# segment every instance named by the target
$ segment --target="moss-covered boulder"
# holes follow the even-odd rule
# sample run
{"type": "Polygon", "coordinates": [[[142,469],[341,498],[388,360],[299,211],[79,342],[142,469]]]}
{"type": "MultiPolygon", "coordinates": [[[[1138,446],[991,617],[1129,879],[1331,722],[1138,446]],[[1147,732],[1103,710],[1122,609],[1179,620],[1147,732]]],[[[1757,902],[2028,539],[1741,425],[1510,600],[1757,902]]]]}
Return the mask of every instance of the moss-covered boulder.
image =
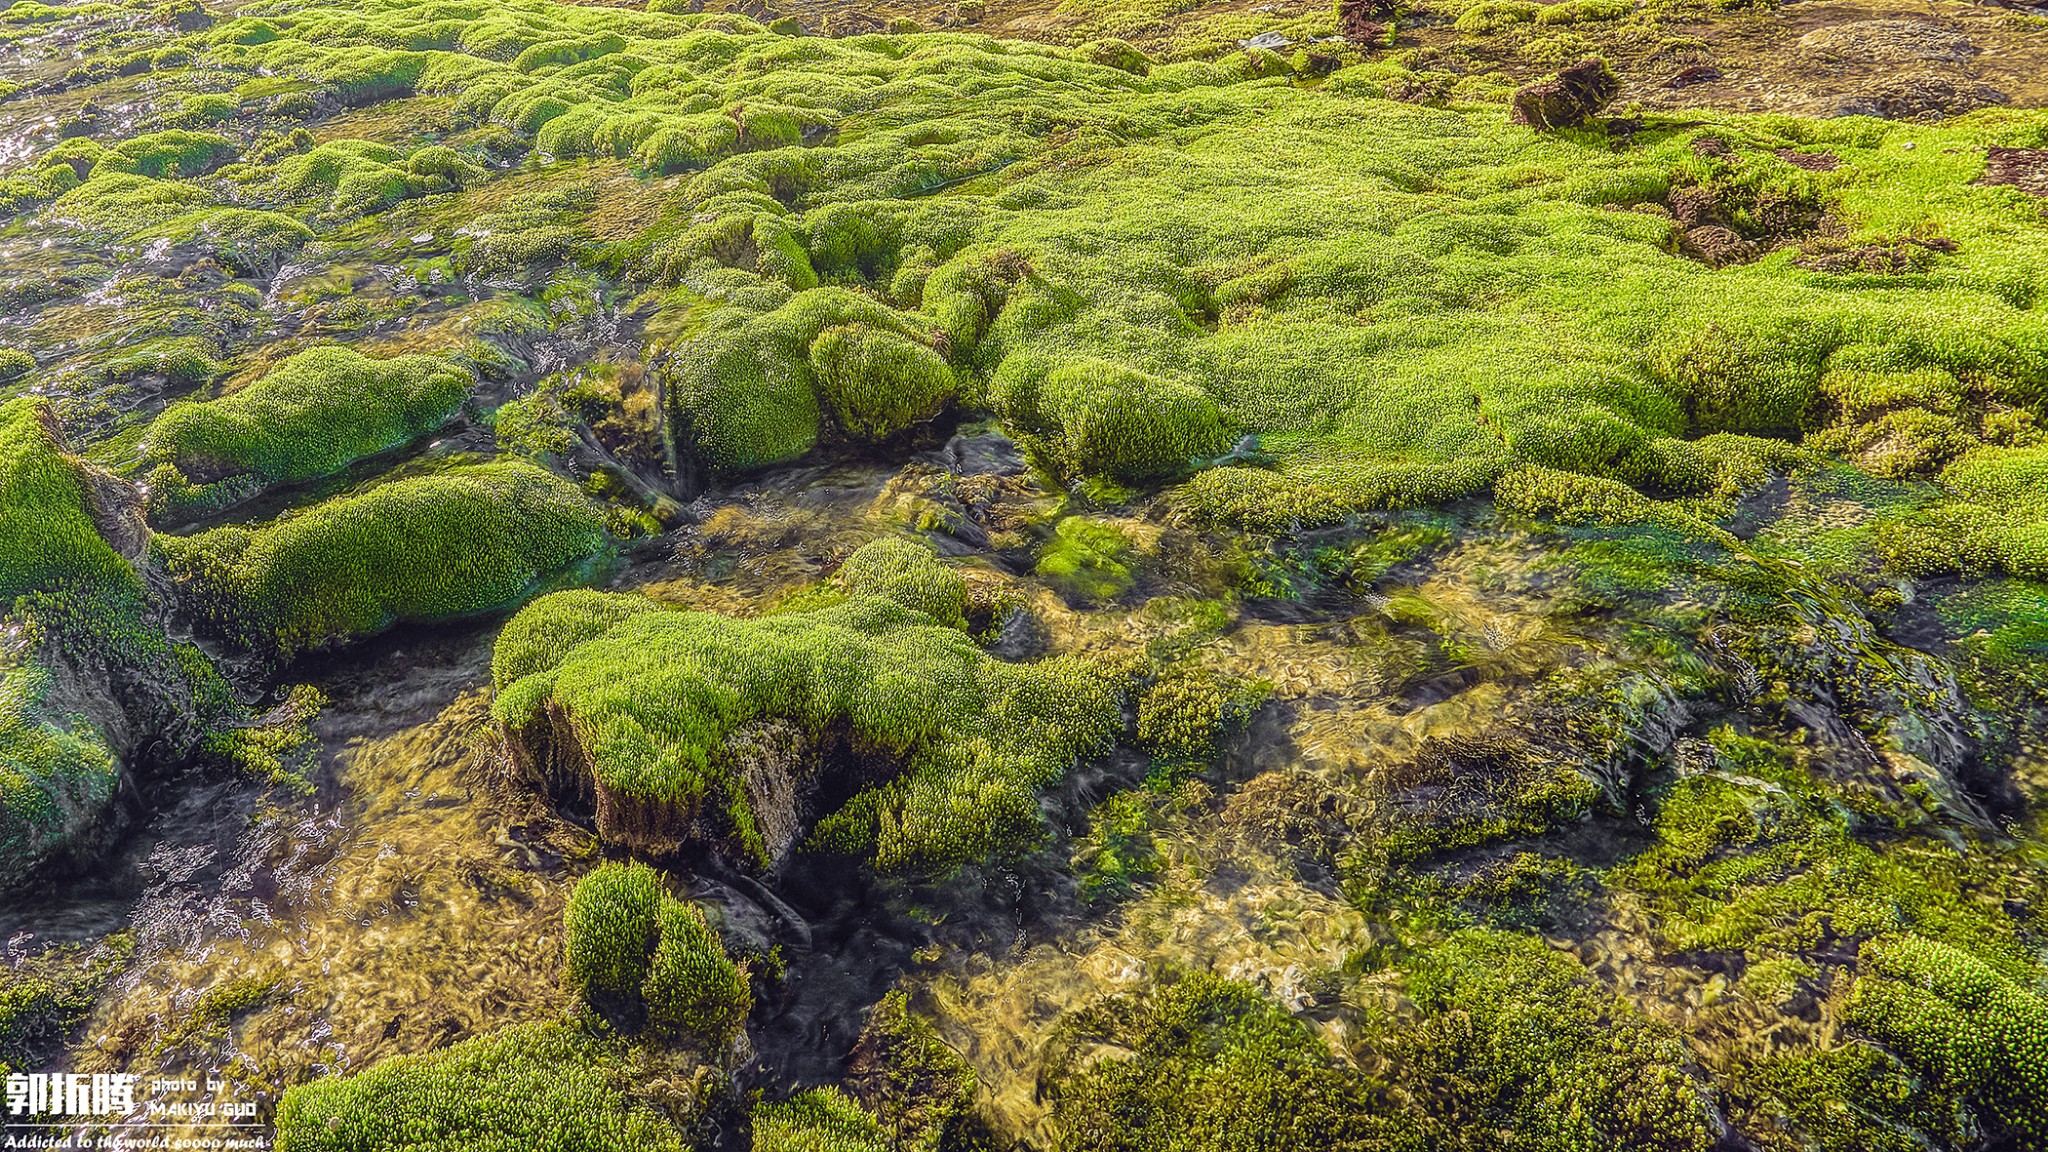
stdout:
{"type": "Polygon", "coordinates": [[[887,596],[861,593],[828,608],[739,620],[702,612],[648,611],[639,597],[576,594],[542,598],[509,623],[499,641],[496,712],[521,771],[559,796],[591,798],[601,835],[625,846],[659,853],[702,840],[755,867],[773,864],[792,847],[802,826],[819,817],[818,841],[893,870],[946,868],[1031,839],[1042,825],[1034,794],[1077,760],[1100,749],[1120,723],[1112,687],[1086,664],[1062,657],[1034,665],[1005,665],[980,652],[962,632],[887,596]]]}
{"type": "Polygon", "coordinates": [[[702,332],[678,347],[667,375],[667,393],[677,450],[682,457],[718,473],[737,473],[795,460],[814,450],[827,428],[858,446],[885,442],[938,415],[952,400],[959,385],[940,351],[945,336],[934,323],[841,288],[813,288],[764,313],[731,306],[716,313],[702,332]]]}
{"type": "Polygon", "coordinates": [[[67,453],[47,403],[26,397],[0,406],[0,888],[8,887],[53,854],[86,849],[103,830],[100,820],[122,779],[121,755],[146,732],[175,744],[188,738],[199,714],[164,635],[146,621],[143,583],[124,552],[138,553],[146,536],[128,488],[67,453]],[[157,713],[174,689],[184,689],[181,718],[157,713]]]}
{"type": "Polygon", "coordinates": [[[227,526],[189,537],[157,536],[154,544],[184,606],[233,644],[283,659],[376,633],[396,623],[445,620],[511,606],[606,551],[609,541],[602,512],[573,486],[528,464],[503,463],[469,467],[380,485],[360,495],[326,501],[258,528],[227,526]]]}
{"type": "Polygon", "coordinates": [[[342,346],[314,348],[287,358],[248,386],[215,400],[173,406],[154,422],[143,440],[144,459],[160,465],[150,476],[152,505],[172,513],[217,507],[271,484],[304,482],[334,475],[359,460],[424,436],[448,421],[467,395],[474,381],[466,371],[439,357],[412,354],[381,361],[342,346]]]}
{"type": "Polygon", "coordinates": [[[1054,364],[1029,355],[1005,363],[995,376],[991,394],[999,412],[1022,434],[1033,439],[1069,472],[1132,483],[1157,481],[1185,472],[1197,459],[1221,453],[1229,441],[1217,404],[1200,388],[1102,359],[1054,364]]]}

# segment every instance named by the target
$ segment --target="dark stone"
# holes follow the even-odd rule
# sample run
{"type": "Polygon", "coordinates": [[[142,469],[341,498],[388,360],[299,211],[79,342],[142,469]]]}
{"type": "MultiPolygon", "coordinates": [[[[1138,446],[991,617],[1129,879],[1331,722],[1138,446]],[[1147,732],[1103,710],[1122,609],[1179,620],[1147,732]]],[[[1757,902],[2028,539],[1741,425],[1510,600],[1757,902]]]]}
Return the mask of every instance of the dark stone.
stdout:
{"type": "Polygon", "coordinates": [[[1669,89],[1682,89],[1698,84],[1715,82],[1723,78],[1722,71],[1711,65],[1695,65],[1683,69],[1663,82],[1662,87],[1669,89]]]}
{"type": "Polygon", "coordinates": [[[1527,85],[1513,95],[1511,117],[1513,122],[1541,129],[1577,127],[1602,110],[1620,93],[1620,80],[1603,59],[1589,58],[1562,70],[1554,77],[1527,85]]]}

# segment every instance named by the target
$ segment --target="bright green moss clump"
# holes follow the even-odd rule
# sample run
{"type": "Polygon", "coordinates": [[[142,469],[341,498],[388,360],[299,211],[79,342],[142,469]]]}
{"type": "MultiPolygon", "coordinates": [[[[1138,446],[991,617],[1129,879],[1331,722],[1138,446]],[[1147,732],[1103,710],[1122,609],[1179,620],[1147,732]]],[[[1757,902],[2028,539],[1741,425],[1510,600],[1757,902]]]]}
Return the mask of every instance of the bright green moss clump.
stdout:
{"type": "Polygon", "coordinates": [[[192,537],[157,536],[154,544],[186,603],[230,641],[283,658],[374,633],[398,622],[443,620],[511,605],[607,547],[602,513],[572,486],[527,464],[492,464],[384,484],[361,495],[327,501],[259,528],[223,527],[192,537]]]}
{"type": "Polygon", "coordinates": [[[645,1089],[649,1072],[622,1041],[601,1039],[567,1024],[518,1025],[427,1054],[390,1058],[351,1078],[318,1080],[287,1091],[275,1116],[279,1152],[528,1152],[535,1149],[588,1150],[592,1152],[683,1152],[691,1146],[664,1115],[634,1097],[645,1089]]]}
{"type": "Polygon", "coordinates": [[[753,1113],[753,1152],[890,1152],[895,1146],[880,1123],[841,1091],[830,1087],[804,1092],[781,1104],[765,1104],[753,1113]]]}
{"type": "Polygon", "coordinates": [[[1857,979],[1847,1017],[1898,1051],[1908,1062],[1942,1086],[1969,1097],[1995,1126],[2017,1137],[2021,1147],[2038,1147],[2048,1141],[2048,1001],[1965,951],[1912,934],[1872,939],[1860,955],[1865,973],[1857,979]]]}
{"type": "Polygon", "coordinates": [[[415,354],[379,361],[345,347],[314,348],[286,359],[250,385],[217,400],[172,407],[153,424],[144,442],[148,456],[173,463],[188,478],[207,483],[250,472],[269,482],[300,482],[332,475],[360,459],[419,438],[445,422],[467,395],[472,382],[466,372],[436,357],[415,354]]]}
{"type": "Polygon", "coordinates": [[[72,587],[140,589],[133,571],[101,535],[92,516],[91,491],[82,465],[66,453],[57,438],[55,420],[44,400],[26,397],[0,404],[0,611],[25,592],[72,587]]]}
{"type": "Polygon", "coordinates": [[[1042,826],[1034,793],[1108,740],[1118,722],[1114,692],[1085,665],[1065,658],[1014,666],[989,659],[960,632],[882,596],[857,595],[837,606],[743,621],[699,612],[610,611],[583,597],[567,613],[543,598],[508,625],[504,669],[525,674],[500,686],[496,710],[528,772],[558,789],[595,790],[599,831],[625,844],[664,848],[698,837],[726,844],[737,856],[765,865],[771,854],[763,828],[792,818],[777,794],[815,789],[821,760],[834,747],[853,752],[868,764],[895,763],[901,774],[861,791],[818,827],[819,840],[890,870],[946,868],[1029,838],[1042,826]],[[782,725],[797,745],[742,771],[732,737],[782,725]],[[534,640],[543,633],[565,637],[603,628],[565,650],[534,640]],[[561,656],[543,668],[541,652],[561,656]]]}
{"type": "Polygon", "coordinates": [[[956,571],[942,563],[928,546],[897,537],[883,537],[860,547],[841,567],[836,577],[851,594],[880,596],[930,616],[937,623],[951,627],[964,627],[966,584],[956,571]]]}
{"type": "Polygon", "coordinates": [[[624,1010],[656,1036],[689,1038],[716,1049],[727,1043],[743,1025],[753,1002],[745,972],[733,964],[699,910],[668,895],[659,876],[645,864],[605,864],[578,883],[566,913],[568,982],[580,995],[598,1007],[624,1010]]]}
{"type": "Polygon", "coordinates": [[[1062,519],[1041,552],[1035,571],[1069,599],[1080,603],[1098,603],[1111,600],[1129,590],[1135,582],[1133,544],[1115,524],[1095,518],[1072,516],[1062,519]]]}
{"type": "Polygon", "coordinates": [[[1213,456],[1226,447],[1227,439],[1217,405],[1200,389],[1107,361],[1087,361],[1043,369],[1028,357],[1006,367],[995,379],[993,397],[1000,412],[1022,431],[1034,437],[1070,472],[1135,483],[1169,478],[1186,470],[1197,458],[1213,456]]]}
{"type": "Polygon", "coordinates": [[[810,347],[810,363],[817,376],[817,387],[828,411],[847,435],[863,443],[882,443],[937,415],[953,397],[958,385],[946,359],[928,346],[884,329],[857,323],[826,329],[810,347]]]}
{"type": "Polygon", "coordinates": [[[798,459],[816,446],[828,415],[839,432],[858,443],[880,443],[937,414],[952,399],[956,386],[951,369],[933,347],[942,337],[931,323],[841,288],[813,288],[762,314],[732,306],[715,313],[705,331],[681,347],[668,395],[679,426],[678,447],[717,471],[738,472],[798,459]]]}

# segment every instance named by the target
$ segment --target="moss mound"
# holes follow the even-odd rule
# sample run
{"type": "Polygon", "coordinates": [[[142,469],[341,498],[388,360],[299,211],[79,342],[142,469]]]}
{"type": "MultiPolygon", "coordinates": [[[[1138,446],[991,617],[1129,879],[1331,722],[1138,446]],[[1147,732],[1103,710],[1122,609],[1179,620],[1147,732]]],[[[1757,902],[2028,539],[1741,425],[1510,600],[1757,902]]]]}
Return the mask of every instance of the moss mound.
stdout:
{"type": "Polygon", "coordinates": [[[699,910],[668,895],[658,874],[643,864],[605,864],[578,882],[565,916],[567,978],[571,987],[592,1006],[619,1012],[636,1025],[643,1022],[651,1035],[667,1038],[687,1038],[717,1051],[732,1040],[742,1026],[753,1003],[745,972],[733,964],[699,910]]]}
{"type": "Polygon", "coordinates": [[[467,395],[472,382],[466,372],[439,358],[414,354],[381,361],[342,346],[314,348],[287,358],[251,384],[220,399],[171,407],[152,425],[143,442],[146,459],[171,463],[189,480],[209,484],[249,472],[267,482],[301,482],[333,475],[356,461],[416,439],[446,422],[467,395]]]}
{"type": "Polygon", "coordinates": [[[139,589],[140,583],[131,567],[102,536],[96,520],[93,489],[83,465],[67,453],[57,436],[55,420],[46,401],[26,396],[0,405],[0,612],[24,593],[62,588],[139,589]]]}
{"type": "Polygon", "coordinates": [[[753,1152],[886,1152],[896,1146],[880,1123],[837,1088],[824,1088],[801,1093],[784,1103],[763,1105],[753,1113],[753,1152]]]}
{"type": "Polygon", "coordinates": [[[936,415],[950,402],[957,388],[951,367],[932,346],[943,337],[933,323],[840,288],[811,288],[766,313],[733,306],[718,311],[700,334],[681,347],[669,380],[668,396],[677,424],[677,445],[688,456],[720,472],[740,472],[798,459],[816,447],[828,416],[837,432],[861,445],[883,442],[936,415]]]}
{"type": "Polygon", "coordinates": [[[282,658],[375,633],[396,623],[445,620],[513,605],[608,547],[603,517],[574,487],[527,464],[491,464],[383,484],[357,496],[330,500],[256,529],[230,525],[190,537],[158,536],[153,544],[185,605],[233,643],[282,658]]]}
{"type": "Polygon", "coordinates": [[[275,1116],[278,1146],[291,1152],[522,1152],[538,1148],[589,1149],[598,1152],[682,1152],[694,1146],[666,1115],[638,1098],[650,1073],[636,1052],[619,1041],[602,1039],[567,1024],[518,1025],[429,1054],[391,1058],[352,1078],[320,1080],[287,1090],[275,1116]]]}
{"type": "Polygon", "coordinates": [[[883,537],[862,546],[849,557],[837,573],[837,580],[852,594],[881,597],[931,617],[934,622],[950,627],[965,628],[966,583],[956,571],[941,562],[928,546],[897,537],[883,537]]]}
{"type": "Polygon", "coordinates": [[[1966,951],[1911,934],[1880,938],[1863,945],[1860,975],[1848,1007],[1848,1018],[1900,1052],[1915,1068],[1976,1104],[1993,1124],[2028,1148],[2048,1142],[2048,1002],[1966,951]]]}
{"type": "Polygon", "coordinates": [[[1030,838],[1041,828],[1034,792],[1103,745],[1119,724],[1113,691],[1084,664],[1063,658],[1021,667],[992,661],[959,632],[891,599],[862,594],[833,607],[748,620],[691,612],[646,612],[591,599],[537,601],[509,625],[500,649],[506,671],[524,673],[500,684],[496,712],[526,773],[558,793],[595,795],[599,832],[620,843],[657,852],[700,838],[723,845],[735,859],[770,864],[772,832],[789,827],[816,795],[852,796],[816,830],[821,843],[867,858],[886,870],[947,868],[1030,838]],[[581,638],[543,668],[541,636],[581,638]],[[772,754],[754,755],[766,733],[779,734],[772,754]]]}

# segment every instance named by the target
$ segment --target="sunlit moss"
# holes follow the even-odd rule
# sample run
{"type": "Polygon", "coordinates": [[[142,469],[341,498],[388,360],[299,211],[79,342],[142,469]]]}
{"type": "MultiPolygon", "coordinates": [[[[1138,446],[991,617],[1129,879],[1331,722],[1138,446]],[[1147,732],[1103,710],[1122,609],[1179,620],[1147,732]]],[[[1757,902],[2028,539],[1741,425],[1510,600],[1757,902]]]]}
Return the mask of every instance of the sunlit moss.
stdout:
{"type": "Polygon", "coordinates": [[[2030,1146],[2048,1139],[2048,1001],[1967,952],[1914,934],[1875,939],[1865,944],[1860,959],[1867,972],[1857,979],[1847,1018],[1873,1033],[1943,1086],[1968,1097],[1999,1126],[2030,1146]]]}
{"type": "Polygon", "coordinates": [[[468,1152],[492,1152],[554,1147],[623,1152],[680,1152],[695,1145],[660,1111],[638,1098],[648,1073],[622,1041],[602,1039],[570,1025],[526,1023],[433,1052],[388,1059],[353,1077],[324,1079],[290,1089],[277,1107],[277,1145],[288,1152],[391,1152],[409,1149],[468,1152]]]}
{"type": "Polygon", "coordinates": [[[381,361],[342,346],[313,348],[284,360],[254,382],[220,399],[172,407],[150,427],[143,444],[146,458],[174,463],[188,478],[212,483],[240,473],[252,473],[268,482],[300,482],[332,475],[355,461],[413,440],[443,423],[463,400],[472,384],[468,375],[440,358],[415,354],[381,361]]]}
{"type": "Polygon", "coordinates": [[[635,1027],[643,1023],[652,1036],[686,1039],[718,1051],[739,1031],[753,1002],[744,972],[727,958],[724,948],[697,908],[669,896],[654,870],[639,864],[605,864],[579,882],[566,911],[568,983],[598,1008],[624,1009],[635,1027]]]}
{"type": "Polygon", "coordinates": [[[930,616],[935,622],[952,627],[965,627],[966,584],[959,574],[939,561],[929,547],[898,537],[882,537],[861,547],[841,566],[836,578],[853,594],[879,596],[930,616]]]}
{"type": "MultiPolygon", "coordinates": [[[[859,595],[835,606],[744,621],[696,612],[609,612],[584,603],[561,625],[539,630],[515,619],[507,634],[520,646],[505,667],[526,674],[501,687],[496,709],[534,772],[562,787],[596,790],[600,831],[627,844],[661,845],[701,836],[730,844],[737,856],[768,862],[760,823],[774,814],[760,809],[728,755],[726,738],[746,726],[775,721],[791,723],[813,747],[848,738],[866,759],[895,764],[901,774],[866,788],[820,824],[819,841],[891,869],[944,869],[1031,838],[1041,826],[1034,794],[1080,757],[1100,749],[1117,724],[1114,692],[1100,674],[1069,658],[1012,666],[987,658],[961,632],[879,596],[859,595]],[[604,630],[578,643],[564,643],[601,623],[604,630]]],[[[817,770],[811,763],[778,768],[800,781],[817,770]]],[[[546,598],[523,613],[563,617],[546,598]]]]}
{"type": "Polygon", "coordinates": [[[879,1122],[835,1087],[802,1092],[784,1103],[763,1105],[752,1113],[753,1152],[884,1152],[895,1147],[879,1122]]]}
{"type": "Polygon", "coordinates": [[[443,620],[514,604],[608,547],[601,513],[572,486],[527,465],[497,463],[380,485],[361,495],[331,500],[258,528],[226,526],[192,537],[157,536],[153,544],[186,602],[224,636],[242,646],[284,657],[374,633],[397,622],[443,620]]]}

